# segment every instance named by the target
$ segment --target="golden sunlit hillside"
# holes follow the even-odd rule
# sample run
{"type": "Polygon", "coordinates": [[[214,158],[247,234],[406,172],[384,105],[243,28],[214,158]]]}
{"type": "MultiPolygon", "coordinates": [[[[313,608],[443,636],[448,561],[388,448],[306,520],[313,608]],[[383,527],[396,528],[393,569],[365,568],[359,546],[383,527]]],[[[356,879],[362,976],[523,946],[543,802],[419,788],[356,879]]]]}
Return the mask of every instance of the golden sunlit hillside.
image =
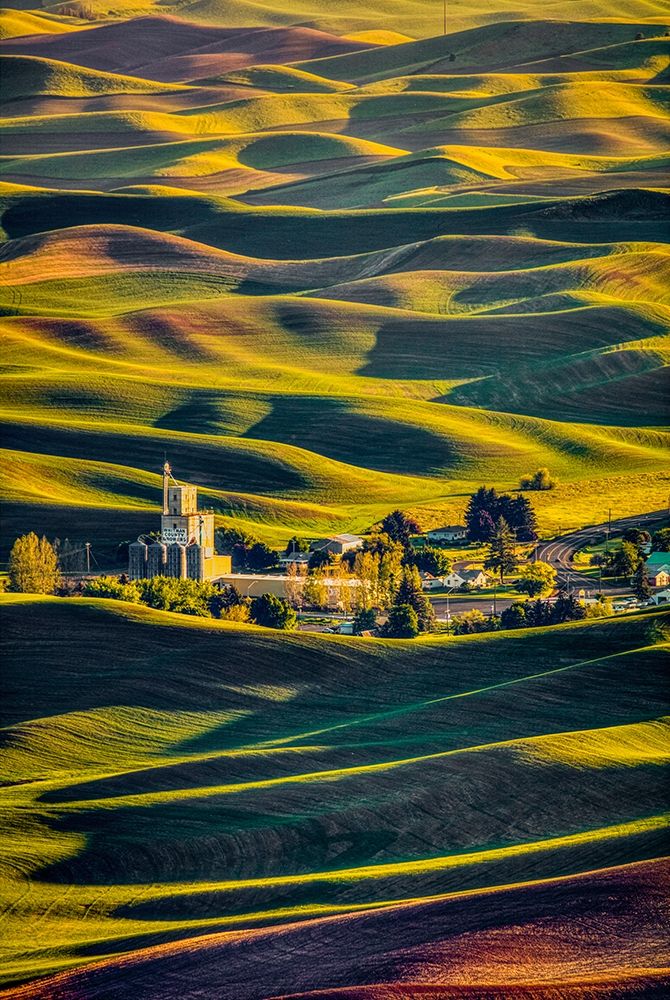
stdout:
{"type": "Polygon", "coordinates": [[[660,0],[603,0],[326,3],[322,0],[105,0],[29,7],[0,9],[0,329],[2,333],[2,594],[4,682],[2,737],[2,997],[50,1000],[634,1000],[667,996],[667,611],[668,566],[670,293],[670,11],[660,0]],[[527,534],[497,514],[464,515],[484,485],[534,516],[527,534]],[[257,613],[262,597],[284,608],[281,626],[257,613]],[[544,583],[523,588],[536,563],[548,567],[544,583]],[[372,531],[390,515],[397,535],[372,531]],[[164,593],[182,583],[181,603],[164,593]]]}

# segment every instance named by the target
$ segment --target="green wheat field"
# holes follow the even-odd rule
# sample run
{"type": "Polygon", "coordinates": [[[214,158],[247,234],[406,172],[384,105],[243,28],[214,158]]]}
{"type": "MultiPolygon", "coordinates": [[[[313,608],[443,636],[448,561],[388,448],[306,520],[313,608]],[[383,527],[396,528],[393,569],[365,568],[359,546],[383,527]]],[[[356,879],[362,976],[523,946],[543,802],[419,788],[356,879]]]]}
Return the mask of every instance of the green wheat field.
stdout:
{"type": "MultiPolygon", "coordinates": [[[[86,540],[107,553],[158,521],[164,456],[182,480],[197,484],[219,527],[238,527],[279,548],[291,538],[365,531],[397,507],[427,528],[460,522],[469,497],[482,483],[507,492],[538,467],[549,467],[559,485],[533,496],[541,537],[668,506],[668,366],[670,355],[670,9],[664,0],[450,1],[445,34],[440,0],[173,0],[76,0],[33,8],[19,0],[0,11],[1,154],[0,159],[3,558],[23,532],[86,540]]],[[[196,619],[111,600],[2,594],[0,996],[49,1000],[266,1000],[611,1000],[666,996],[669,989],[667,654],[670,618],[660,610],[512,632],[396,640],[278,632],[252,625],[196,619]]]]}

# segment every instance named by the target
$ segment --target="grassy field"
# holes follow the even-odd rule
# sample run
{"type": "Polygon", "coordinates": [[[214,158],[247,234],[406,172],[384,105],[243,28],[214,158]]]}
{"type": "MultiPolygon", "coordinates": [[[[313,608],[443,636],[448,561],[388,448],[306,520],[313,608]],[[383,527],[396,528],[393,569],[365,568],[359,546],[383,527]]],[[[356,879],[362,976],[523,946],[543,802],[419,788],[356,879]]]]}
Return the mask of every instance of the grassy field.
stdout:
{"type": "MultiPolygon", "coordinates": [[[[1,603],[6,652],[2,797],[12,815],[3,837],[4,925],[10,956],[3,971],[7,983],[100,962],[62,982],[17,992],[21,996],[104,995],[114,976],[159,994],[142,979],[142,963],[192,961],[189,989],[204,989],[216,979],[220,996],[232,997],[250,946],[258,956],[246,970],[246,997],[335,985],[356,984],[345,950],[327,973],[284,962],[278,942],[330,933],[343,942],[354,940],[374,910],[383,911],[388,944],[421,917],[423,962],[456,945],[466,926],[485,940],[492,927],[482,916],[482,906],[496,909],[499,943],[497,982],[529,976],[531,962],[517,956],[517,936],[556,920],[556,948],[545,951],[537,976],[567,974],[559,944],[593,918],[574,875],[615,880],[611,893],[633,894],[649,935],[644,950],[625,959],[627,940],[607,952],[608,922],[595,938],[599,978],[659,974],[657,908],[651,889],[636,889],[664,841],[666,729],[657,717],[663,710],[663,648],[668,616],[653,614],[513,634],[399,643],[303,635],[288,637],[243,626],[208,623],[112,602],[5,597],[1,603]],[[430,907],[454,905],[470,918],[432,922],[430,907]],[[534,900],[527,913],[518,899],[534,900]]],[[[410,951],[397,974],[410,982],[419,956],[410,951]]],[[[587,959],[573,956],[572,978],[579,979],[587,959]]]]}
{"type": "MultiPolygon", "coordinates": [[[[670,487],[668,455],[670,31],[667,6],[655,0],[561,0],[540,12],[538,3],[450,3],[445,37],[440,3],[207,0],[90,0],[76,4],[1,10],[0,290],[3,559],[16,536],[31,530],[92,545],[94,557],[111,566],[120,545],[157,526],[163,461],[168,457],[179,479],[196,483],[220,526],[237,526],[273,544],[345,531],[364,532],[395,507],[409,511],[424,529],[461,521],[470,494],[483,484],[514,491],[523,476],[547,465],[559,485],[533,497],[542,537],[667,506],[670,487]]],[[[282,996],[343,1000],[609,1000],[665,996],[669,986],[664,895],[667,878],[667,699],[663,681],[668,619],[656,611],[545,629],[409,642],[274,632],[105,601],[3,595],[1,919],[6,948],[0,972],[2,996],[51,1000],[268,1000],[282,996]]]]}
{"type": "Polygon", "coordinates": [[[364,16],[345,8],[335,17],[316,2],[298,28],[270,7],[228,10],[226,22],[207,4],[156,14],[139,3],[88,21],[51,12],[5,12],[0,57],[5,70],[0,196],[5,241],[0,252],[0,314],[11,366],[2,397],[9,473],[4,489],[10,512],[5,547],[26,526],[61,533],[69,508],[92,538],[111,544],[126,514],[133,526],[155,506],[155,475],[167,451],[179,476],[201,482],[223,522],[238,518],[271,542],[324,529],[363,530],[396,504],[411,508],[425,528],[458,515],[471,491],[484,481],[508,490],[537,465],[549,465],[561,486],[537,501],[542,533],[601,519],[606,505],[623,515],[664,505],[668,491],[666,374],[668,353],[667,145],[668,26],[651,3],[603,15],[597,4],[552,12],[563,20],[531,20],[525,7],[510,21],[491,3],[483,13],[466,4],[454,13],[447,38],[425,28],[434,12],[411,10],[415,30],[378,37],[364,16]]]}

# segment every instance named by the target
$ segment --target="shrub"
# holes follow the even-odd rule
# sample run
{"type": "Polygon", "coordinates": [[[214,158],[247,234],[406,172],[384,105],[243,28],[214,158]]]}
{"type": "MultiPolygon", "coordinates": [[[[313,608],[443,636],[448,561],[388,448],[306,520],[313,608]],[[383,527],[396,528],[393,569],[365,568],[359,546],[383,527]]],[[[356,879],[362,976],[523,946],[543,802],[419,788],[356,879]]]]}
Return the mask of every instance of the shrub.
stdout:
{"type": "Polygon", "coordinates": [[[240,622],[248,622],[250,619],[250,611],[249,602],[245,602],[230,607],[221,612],[219,616],[221,620],[240,622]]]}
{"type": "Polygon", "coordinates": [[[542,491],[554,489],[557,484],[557,480],[552,477],[547,467],[540,467],[534,474],[523,476],[520,481],[520,490],[527,490],[542,491]]]}
{"type": "Polygon", "coordinates": [[[202,583],[191,579],[181,579],[165,577],[155,577],[150,579],[137,581],[140,593],[140,601],[155,609],[169,611],[201,617],[211,617],[210,603],[215,594],[213,586],[207,582],[202,583]]]}
{"type": "Polygon", "coordinates": [[[462,614],[455,619],[453,629],[455,635],[462,635],[490,631],[492,628],[492,622],[480,610],[474,609],[462,614]]]}
{"type": "Polygon", "coordinates": [[[595,619],[610,616],[614,614],[614,609],[611,600],[600,596],[594,603],[586,605],[584,617],[587,619],[595,619]]]}
{"type": "Polygon", "coordinates": [[[103,576],[87,581],[83,588],[83,595],[89,597],[115,599],[137,604],[140,600],[140,588],[136,582],[125,582],[115,577],[103,576]]]}

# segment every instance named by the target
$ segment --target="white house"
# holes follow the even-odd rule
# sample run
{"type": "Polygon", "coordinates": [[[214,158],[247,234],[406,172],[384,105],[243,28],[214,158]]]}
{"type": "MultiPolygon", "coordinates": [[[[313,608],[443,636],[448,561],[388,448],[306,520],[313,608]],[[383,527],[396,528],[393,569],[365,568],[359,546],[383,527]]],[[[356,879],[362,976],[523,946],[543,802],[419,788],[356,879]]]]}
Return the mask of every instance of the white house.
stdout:
{"type": "Polygon", "coordinates": [[[649,600],[655,604],[664,604],[670,602],[670,588],[657,592],[651,596],[649,600]]]}
{"type": "Polygon", "coordinates": [[[441,589],[445,586],[443,578],[435,577],[431,574],[427,572],[423,572],[420,574],[422,583],[422,589],[427,591],[441,589]]]}
{"type": "Polygon", "coordinates": [[[466,539],[466,527],[459,525],[453,525],[432,529],[427,532],[427,537],[430,542],[451,542],[462,541],[466,539]]]}
{"type": "Polygon", "coordinates": [[[460,571],[463,578],[463,582],[468,584],[474,588],[485,587],[489,584],[489,577],[482,569],[468,569],[460,571]]]}
{"type": "Polygon", "coordinates": [[[465,581],[465,576],[458,571],[453,570],[443,578],[442,577],[443,585],[448,588],[458,588],[462,586],[465,581]]]}

